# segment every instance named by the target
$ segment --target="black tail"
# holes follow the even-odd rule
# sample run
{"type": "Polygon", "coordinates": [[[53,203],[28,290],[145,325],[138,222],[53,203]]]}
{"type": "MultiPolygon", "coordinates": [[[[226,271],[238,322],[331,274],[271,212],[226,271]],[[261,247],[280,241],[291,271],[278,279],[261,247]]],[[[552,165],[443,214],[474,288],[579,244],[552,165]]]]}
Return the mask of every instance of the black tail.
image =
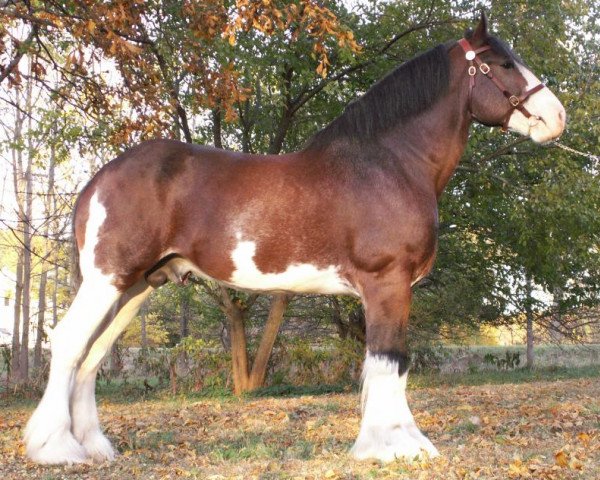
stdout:
{"type": "Polygon", "coordinates": [[[70,245],[71,249],[70,256],[70,295],[72,299],[77,292],[82,282],[82,276],[80,267],[79,262],[79,252],[76,239],[74,225],[74,221],[73,224],[72,234],[70,238],[70,245]]]}

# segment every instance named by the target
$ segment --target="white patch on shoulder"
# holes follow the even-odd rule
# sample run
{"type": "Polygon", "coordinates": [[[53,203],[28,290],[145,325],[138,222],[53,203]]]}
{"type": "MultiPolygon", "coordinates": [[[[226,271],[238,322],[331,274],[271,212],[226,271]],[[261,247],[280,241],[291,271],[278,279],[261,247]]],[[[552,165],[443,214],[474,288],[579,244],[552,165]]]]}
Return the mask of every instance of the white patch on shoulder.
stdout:
{"type": "Polygon", "coordinates": [[[331,265],[323,269],[318,268],[311,264],[290,264],[285,271],[280,273],[264,273],[259,270],[253,259],[256,252],[256,242],[243,240],[239,232],[236,236],[238,242],[231,255],[235,268],[228,283],[239,288],[258,291],[285,291],[303,293],[346,294],[358,295],[357,291],[346,281],[340,277],[337,266],[331,265]]]}

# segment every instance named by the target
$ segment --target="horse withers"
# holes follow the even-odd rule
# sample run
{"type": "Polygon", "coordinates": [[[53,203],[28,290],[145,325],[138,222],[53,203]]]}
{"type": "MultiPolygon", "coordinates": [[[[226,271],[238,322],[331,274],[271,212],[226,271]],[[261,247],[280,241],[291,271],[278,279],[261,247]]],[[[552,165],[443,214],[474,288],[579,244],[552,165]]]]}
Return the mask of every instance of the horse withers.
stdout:
{"type": "Polygon", "coordinates": [[[356,295],[362,299],[366,314],[366,358],[363,369],[362,422],[352,453],[357,458],[375,458],[388,461],[397,457],[439,453],[416,425],[405,396],[409,360],[406,339],[412,285],[430,271],[436,250],[437,201],[464,151],[471,122],[501,126],[543,143],[558,137],[565,127],[565,112],[560,102],[526,67],[504,42],[488,33],[484,15],[475,31],[459,41],[442,44],[399,66],[357,100],[348,105],[342,115],[315,135],[302,151],[278,156],[249,155],[167,140],[146,141],[105,165],[81,192],[74,211],[74,232],[83,282],[68,312],[51,334],[52,360],[47,388],[25,431],[27,457],[37,462],[50,464],[113,460],[114,450],[100,429],[95,402],[95,379],[101,361],[150,293],[168,280],[182,282],[189,274],[211,279],[231,287],[260,292],[307,292],[356,295]]]}

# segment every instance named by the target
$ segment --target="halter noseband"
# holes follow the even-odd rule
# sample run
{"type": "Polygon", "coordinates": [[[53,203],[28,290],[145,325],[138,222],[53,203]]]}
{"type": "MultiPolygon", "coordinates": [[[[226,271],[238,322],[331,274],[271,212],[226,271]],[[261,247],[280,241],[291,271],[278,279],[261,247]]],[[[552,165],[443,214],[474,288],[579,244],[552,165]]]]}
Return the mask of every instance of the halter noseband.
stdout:
{"type": "Polygon", "coordinates": [[[504,85],[498,78],[494,77],[488,64],[484,63],[479,57],[481,53],[491,49],[491,46],[485,45],[475,50],[468,41],[464,38],[457,41],[465,53],[465,57],[469,64],[468,72],[469,76],[469,111],[474,118],[476,118],[472,111],[471,105],[472,99],[472,91],[475,86],[475,77],[478,70],[493,82],[496,86],[504,95],[512,106],[505,119],[502,126],[502,131],[507,131],[510,118],[515,109],[518,109],[526,118],[530,119],[530,125],[534,125],[540,118],[530,113],[524,105],[524,101],[530,96],[545,87],[542,82],[531,89],[518,96],[511,94],[504,85]]]}

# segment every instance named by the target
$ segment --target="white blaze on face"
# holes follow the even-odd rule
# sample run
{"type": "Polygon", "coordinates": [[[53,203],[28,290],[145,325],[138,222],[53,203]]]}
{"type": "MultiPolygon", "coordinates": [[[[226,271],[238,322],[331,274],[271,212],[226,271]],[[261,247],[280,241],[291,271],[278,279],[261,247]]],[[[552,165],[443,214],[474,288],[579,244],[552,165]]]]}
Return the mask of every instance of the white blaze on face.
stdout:
{"type": "Polygon", "coordinates": [[[310,264],[290,264],[285,271],[278,273],[264,273],[260,271],[254,261],[256,250],[256,242],[243,240],[239,233],[237,236],[238,242],[231,254],[235,269],[228,283],[234,286],[249,290],[264,291],[285,291],[305,293],[309,292],[329,294],[358,294],[339,274],[338,267],[331,265],[323,269],[318,268],[310,264]]]}
{"type": "MultiPolygon", "coordinates": [[[[533,118],[528,119],[519,110],[515,109],[510,118],[508,124],[509,129],[528,136],[536,142],[541,143],[549,141],[559,137],[562,133],[566,124],[566,114],[563,106],[554,94],[547,88],[543,88],[526,99],[524,103],[525,108],[533,115],[539,117],[540,121],[533,118]]],[[[542,82],[530,71],[522,65],[517,63],[516,67],[527,82],[526,90],[530,90],[542,82]]]]}

